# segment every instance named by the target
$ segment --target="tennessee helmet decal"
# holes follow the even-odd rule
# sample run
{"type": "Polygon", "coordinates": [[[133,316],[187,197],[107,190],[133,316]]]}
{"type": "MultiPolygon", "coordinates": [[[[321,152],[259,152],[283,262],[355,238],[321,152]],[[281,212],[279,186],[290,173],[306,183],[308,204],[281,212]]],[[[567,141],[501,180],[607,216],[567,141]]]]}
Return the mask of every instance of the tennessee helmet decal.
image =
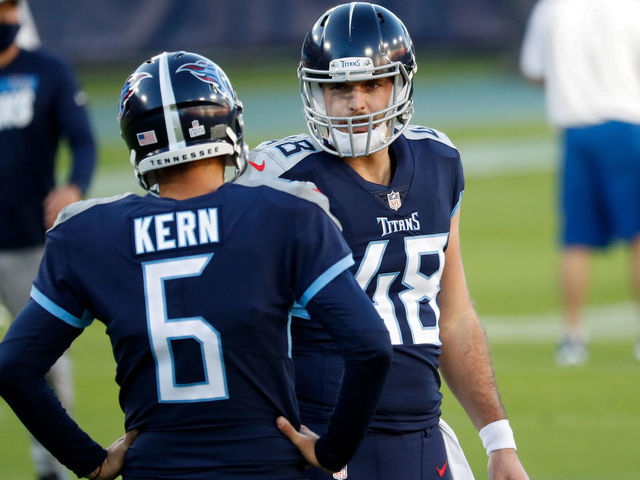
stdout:
{"type": "Polygon", "coordinates": [[[228,91],[231,89],[230,84],[224,73],[211,62],[197,61],[198,62],[184,64],[177,69],[176,73],[188,71],[198,79],[210,85],[211,89],[216,93],[222,96],[232,103],[233,100],[228,91]]]}
{"type": "Polygon", "coordinates": [[[119,116],[121,116],[125,106],[129,99],[132,95],[142,80],[146,78],[152,78],[151,74],[144,72],[135,72],[129,76],[125,82],[122,89],[119,107],[119,116]]]}

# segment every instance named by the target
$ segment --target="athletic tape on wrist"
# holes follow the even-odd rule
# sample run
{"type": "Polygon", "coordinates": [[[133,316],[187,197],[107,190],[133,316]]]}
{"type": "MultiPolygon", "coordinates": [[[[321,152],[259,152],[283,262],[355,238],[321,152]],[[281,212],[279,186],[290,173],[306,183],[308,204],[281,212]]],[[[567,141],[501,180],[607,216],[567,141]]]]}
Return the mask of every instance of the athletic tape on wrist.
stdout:
{"type": "Polygon", "coordinates": [[[479,431],[479,435],[488,455],[495,450],[510,448],[517,449],[513,432],[507,419],[502,419],[488,424],[479,431]]]}

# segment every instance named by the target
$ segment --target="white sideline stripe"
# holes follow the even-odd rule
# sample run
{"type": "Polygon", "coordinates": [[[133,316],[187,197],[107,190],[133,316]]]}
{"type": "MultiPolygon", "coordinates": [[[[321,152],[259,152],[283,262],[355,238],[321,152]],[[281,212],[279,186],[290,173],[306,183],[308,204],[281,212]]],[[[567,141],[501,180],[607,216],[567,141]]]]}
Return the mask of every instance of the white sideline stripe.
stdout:
{"type": "Polygon", "coordinates": [[[473,140],[468,142],[460,142],[456,144],[460,151],[466,177],[483,177],[503,174],[548,171],[552,171],[557,163],[558,154],[554,139],[548,136],[535,137],[473,140]]]}
{"type": "MultiPolygon", "coordinates": [[[[545,343],[557,341],[562,333],[563,317],[559,312],[545,315],[508,316],[482,316],[481,320],[486,330],[489,341],[497,343],[545,343]]],[[[628,341],[635,342],[640,332],[640,316],[637,304],[633,302],[610,305],[587,307],[584,312],[584,324],[591,343],[628,341]]]]}
{"type": "Polygon", "coordinates": [[[138,184],[134,176],[133,170],[128,168],[120,170],[100,171],[96,172],[88,193],[88,198],[103,197],[107,197],[118,193],[122,193],[128,191],[143,195],[145,193],[138,184]]]}
{"type": "MultiPolygon", "coordinates": [[[[97,171],[88,192],[87,198],[108,197],[127,192],[132,192],[142,196],[146,194],[139,185],[131,168],[97,171]]],[[[228,173],[233,172],[233,167],[227,167],[230,169],[228,173]]]]}
{"type": "Polygon", "coordinates": [[[9,323],[10,315],[9,313],[3,305],[0,305],[0,328],[8,327],[9,323]]]}

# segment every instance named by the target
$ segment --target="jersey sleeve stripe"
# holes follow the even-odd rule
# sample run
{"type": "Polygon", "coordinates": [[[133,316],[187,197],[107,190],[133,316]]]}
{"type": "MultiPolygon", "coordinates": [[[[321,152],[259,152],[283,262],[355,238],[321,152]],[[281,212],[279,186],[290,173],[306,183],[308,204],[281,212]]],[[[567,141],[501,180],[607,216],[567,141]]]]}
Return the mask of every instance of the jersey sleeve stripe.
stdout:
{"type": "Polygon", "coordinates": [[[295,302],[292,308],[292,310],[291,314],[294,316],[306,319],[310,319],[310,315],[308,313],[305,308],[304,308],[297,302],[295,302]]]}
{"type": "Polygon", "coordinates": [[[464,191],[461,191],[459,197],[458,201],[455,206],[451,213],[450,217],[452,218],[456,213],[460,206],[460,205],[464,191]]]}
{"type": "Polygon", "coordinates": [[[43,308],[53,315],[71,326],[78,328],[85,328],[91,324],[94,318],[87,312],[84,313],[82,318],[77,318],[56,304],[34,286],[32,286],[30,296],[35,301],[43,308]]]}
{"type": "Polygon", "coordinates": [[[352,254],[349,254],[333,265],[317,278],[306,290],[298,302],[301,307],[305,308],[308,302],[325,286],[341,273],[351,267],[355,263],[352,254]]]}

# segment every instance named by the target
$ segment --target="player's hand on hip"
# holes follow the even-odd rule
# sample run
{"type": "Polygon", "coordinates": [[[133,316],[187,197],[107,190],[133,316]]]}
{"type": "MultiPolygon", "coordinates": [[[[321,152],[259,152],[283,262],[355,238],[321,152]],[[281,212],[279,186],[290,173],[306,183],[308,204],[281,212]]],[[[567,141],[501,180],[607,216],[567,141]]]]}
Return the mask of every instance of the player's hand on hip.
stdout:
{"type": "Polygon", "coordinates": [[[279,429],[299,450],[305,459],[310,465],[321,469],[329,473],[334,473],[327,470],[319,464],[315,454],[315,445],[319,436],[304,425],[301,425],[300,431],[297,431],[286,418],[281,416],[276,419],[276,424],[279,429]]]}
{"type": "Polygon", "coordinates": [[[52,190],[51,190],[43,202],[45,228],[49,229],[52,227],[60,211],[69,204],[76,202],[82,199],[82,194],[79,188],[73,184],[69,184],[52,190]]]}
{"type": "Polygon", "coordinates": [[[123,466],[126,454],[128,449],[138,435],[138,430],[131,430],[110,445],[107,450],[107,455],[102,464],[87,476],[91,480],[112,480],[116,478],[123,466]]]}
{"type": "Polygon", "coordinates": [[[501,449],[491,452],[488,463],[488,472],[490,480],[529,480],[529,478],[521,463],[515,449],[501,449]]]}

